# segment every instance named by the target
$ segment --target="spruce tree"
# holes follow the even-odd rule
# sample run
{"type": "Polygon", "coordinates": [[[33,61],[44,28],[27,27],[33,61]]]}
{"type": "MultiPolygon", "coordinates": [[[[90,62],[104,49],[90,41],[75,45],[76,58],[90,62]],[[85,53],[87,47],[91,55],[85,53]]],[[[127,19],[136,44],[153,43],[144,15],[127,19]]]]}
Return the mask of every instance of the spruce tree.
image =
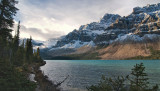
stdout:
{"type": "Polygon", "coordinates": [[[11,54],[11,50],[10,49],[8,50],[3,50],[9,45],[9,41],[10,43],[12,39],[12,33],[11,35],[12,29],[10,29],[8,28],[13,27],[13,22],[14,24],[13,17],[15,16],[18,9],[15,7],[15,4],[19,3],[15,0],[1,0],[0,3],[0,57],[3,57],[5,53],[6,52],[10,50],[10,54],[11,54]]]}
{"type": "Polygon", "coordinates": [[[25,57],[27,61],[28,59],[31,63],[33,56],[33,51],[32,38],[30,36],[30,39],[27,39],[25,45],[25,57]]]}
{"type": "Polygon", "coordinates": [[[23,48],[24,48],[24,40],[23,40],[21,45],[19,46],[23,48]]]}
{"type": "Polygon", "coordinates": [[[18,9],[15,7],[15,4],[19,3],[15,0],[1,0],[0,5],[0,11],[1,9],[0,14],[0,35],[3,39],[4,41],[5,39],[4,43],[6,43],[7,39],[11,39],[12,37],[11,33],[12,31],[13,30],[8,28],[13,27],[14,22],[13,19],[13,18],[16,14],[18,9]]]}
{"type": "Polygon", "coordinates": [[[42,60],[40,56],[40,50],[38,46],[37,51],[37,52],[36,56],[37,54],[36,58],[37,56],[37,61],[40,62],[42,62],[42,60]]]}
{"type": "Polygon", "coordinates": [[[32,41],[32,37],[30,37],[28,45],[29,51],[29,53],[32,57],[33,55],[33,48],[32,41]]]}
{"type": "Polygon", "coordinates": [[[25,45],[25,60],[26,62],[29,58],[29,49],[28,45],[29,43],[29,39],[27,39],[25,45]]]}
{"type": "Polygon", "coordinates": [[[19,2],[15,0],[1,0],[0,5],[0,11],[1,9],[0,16],[0,29],[5,28],[13,27],[14,20],[13,22],[13,19],[15,18],[13,18],[16,14],[18,9],[15,7],[15,3],[16,4],[19,2]]]}
{"type": "Polygon", "coordinates": [[[37,57],[41,56],[40,55],[40,50],[38,46],[37,51],[37,57]]]}
{"type": "Polygon", "coordinates": [[[17,27],[17,30],[14,37],[13,44],[13,48],[14,50],[12,51],[16,52],[17,51],[19,46],[19,42],[20,30],[20,20],[17,27]]]}
{"type": "Polygon", "coordinates": [[[131,83],[131,88],[132,90],[130,91],[134,90],[132,91],[138,90],[138,91],[142,90],[147,89],[149,83],[148,80],[147,76],[149,76],[143,71],[145,71],[145,67],[144,67],[143,63],[139,64],[136,64],[132,70],[131,74],[133,77],[133,79],[130,79],[131,83]]]}

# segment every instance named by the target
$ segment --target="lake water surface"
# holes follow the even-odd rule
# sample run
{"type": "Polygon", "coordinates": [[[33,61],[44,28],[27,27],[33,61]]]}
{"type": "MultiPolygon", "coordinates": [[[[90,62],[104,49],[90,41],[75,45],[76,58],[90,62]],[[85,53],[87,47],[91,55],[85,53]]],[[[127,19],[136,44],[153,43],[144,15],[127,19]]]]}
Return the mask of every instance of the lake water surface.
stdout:
{"type": "Polygon", "coordinates": [[[130,74],[131,72],[131,70],[136,63],[138,63],[138,64],[143,62],[146,68],[146,73],[148,74],[148,78],[150,78],[150,83],[154,85],[155,84],[159,84],[160,86],[160,60],[119,60],[44,60],[46,61],[46,65],[41,67],[41,70],[45,72],[43,73],[48,76],[52,81],[57,82],[63,81],[67,76],[69,76],[67,80],[63,83],[61,87],[63,91],[85,91],[87,86],[93,85],[98,83],[102,75],[104,75],[108,77],[121,76],[125,76],[130,74]]]}

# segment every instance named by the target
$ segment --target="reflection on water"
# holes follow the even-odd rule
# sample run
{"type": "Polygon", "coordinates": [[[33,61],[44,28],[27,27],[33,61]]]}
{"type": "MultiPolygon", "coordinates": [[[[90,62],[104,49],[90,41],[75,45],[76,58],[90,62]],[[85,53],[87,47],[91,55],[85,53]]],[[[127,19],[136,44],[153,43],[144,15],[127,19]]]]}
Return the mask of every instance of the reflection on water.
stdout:
{"type": "Polygon", "coordinates": [[[158,60],[144,60],[146,61],[138,60],[46,60],[47,64],[40,68],[44,71],[45,75],[48,75],[51,80],[55,82],[58,82],[63,81],[69,74],[69,78],[63,83],[61,87],[63,90],[64,91],[85,91],[87,86],[93,85],[98,83],[102,75],[104,75],[108,77],[111,77],[120,75],[125,76],[129,74],[130,74],[131,70],[136,63],[140,63],[143,62],[146,68],[146,72],[148,73],[150,80],[151,78],[150,83],[153,84],[160,84],[160,77],[159,79],[160,73],[160,61],[158,60]]]}

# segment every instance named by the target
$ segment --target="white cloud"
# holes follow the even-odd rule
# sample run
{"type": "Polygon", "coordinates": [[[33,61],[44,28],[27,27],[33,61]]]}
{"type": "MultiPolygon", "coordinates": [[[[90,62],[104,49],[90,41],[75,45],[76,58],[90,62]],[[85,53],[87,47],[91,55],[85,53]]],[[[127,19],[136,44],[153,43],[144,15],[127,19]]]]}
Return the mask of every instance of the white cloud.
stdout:
{"type": "Polygon", "coordinates": [[[21,20],[21,25],[24,26],[21,30],[21,37],[29,37],[31,34],[34,39],[41,39],[45,40],[49,38],[59,37],[60,36],[66,34],[76,28],[76,29],[81,25],[82,25],[95,21],[99,21],[102,16],[106,13],[111,13],[123,15],[127,15],[132,12],[132,8],[136,6],[142,6],[146,5],[150,3],[158,3],[160,0],[19,0],[19,4],[17,6],[20,10],[18,14],[17,13],[16,21],[21,20]]]}
{"type": "MultiPolygon", "coordinates": [[[[46,30],[44,33],[41,29],[37,28],[28,28],[22,25],[21,26],[20,33],[20,37],[23,38],[29,38],[31,35],[33,39],[38,40],[42,40],[43,41],[47,39],[54,38],[64,35],[63,32],[58,31],[54,31],[46,30]]],[[[17,24],[14,25],[17,26],[17,24]]],[[[13,29],[16,30],[16,28],[13,29]]],[[[13,34],[14,36],[14,33],[13,34]]]]}

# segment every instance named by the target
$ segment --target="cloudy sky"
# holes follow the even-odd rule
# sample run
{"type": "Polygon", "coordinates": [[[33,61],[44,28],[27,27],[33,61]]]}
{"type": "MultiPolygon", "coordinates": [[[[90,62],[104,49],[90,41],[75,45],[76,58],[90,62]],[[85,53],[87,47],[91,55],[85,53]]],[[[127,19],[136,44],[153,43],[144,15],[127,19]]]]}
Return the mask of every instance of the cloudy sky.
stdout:
{"type": "Polygon", "coordinates": [[[132,12],[133,7],[139,6],[143,6],[149,4],[155,4],[159,2],[160,2],[160,0],[18,0],[20,4],[16,5],[19,9],[20,9],[15,18],[16,22],[20,20],[21,22],[21,38],[25,38],[30,36],[34,39],[39,40],[47,40],[51,38],[56,38],[66,34],[70,32],[74,29],[78,29],[80,25],[83,25],[91,22],[98,21],[99,21],[102,16],[106,13],[119,14],[122,16],[126,16],[132,12]]]}

